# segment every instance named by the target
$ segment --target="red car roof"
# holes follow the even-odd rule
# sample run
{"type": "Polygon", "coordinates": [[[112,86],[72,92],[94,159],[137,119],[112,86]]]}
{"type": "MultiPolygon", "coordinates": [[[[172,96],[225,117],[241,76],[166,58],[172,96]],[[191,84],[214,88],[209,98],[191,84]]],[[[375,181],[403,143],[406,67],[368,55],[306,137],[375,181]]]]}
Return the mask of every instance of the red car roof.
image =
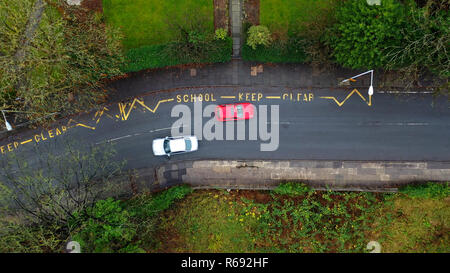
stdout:
{"type": "Polygon", "coordinates": [[[250,103],[236,103],[232,104],[226,104],[218,105],[216,109],[216,118],[218,121],[237,120],[248,119],[253,118],[254,114],[254,106],[250,103]]]}

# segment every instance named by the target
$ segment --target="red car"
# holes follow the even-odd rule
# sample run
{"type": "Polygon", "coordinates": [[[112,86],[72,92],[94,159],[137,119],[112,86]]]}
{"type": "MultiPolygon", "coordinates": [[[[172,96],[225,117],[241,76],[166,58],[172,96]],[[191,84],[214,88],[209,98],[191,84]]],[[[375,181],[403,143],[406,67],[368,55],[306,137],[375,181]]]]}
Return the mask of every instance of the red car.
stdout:
{"type": "Polygon", "coordinates": [[[254,114],[254,107],[252,104],[248,103],[236,103],[232,104],[227,104],[219,105],[217,106],[215,111],[217,120],[220,121],[243,120],[253,118],[254,114]]]}

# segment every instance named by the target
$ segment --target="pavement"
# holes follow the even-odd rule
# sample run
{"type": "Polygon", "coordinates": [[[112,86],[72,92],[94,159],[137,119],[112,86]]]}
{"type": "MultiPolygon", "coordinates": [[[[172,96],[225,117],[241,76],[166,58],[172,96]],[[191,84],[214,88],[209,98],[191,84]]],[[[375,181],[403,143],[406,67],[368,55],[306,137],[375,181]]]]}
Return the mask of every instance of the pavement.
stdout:
{"type": "MultiPolygon", "coordinates": [[[[25,154],[32,165],[33,157],[33,146],[52,143],[55,150],[61,150],[62,139],[75,138],[87,144],[114,143],[118,153],[114,160],[127,160],[127,168],[152,173],[157,170],[175,163],[187,161],[194,162],[207,160],[286,161],[302,160],[312,162],[396,162],[425,164],[424,170],[432,163],[441,166],[437,173],[414,172],[406,168],[398,168],[398,173],[375,173],[388,176],[374,176],[364,182],[389,181],[395,182],[404,174],[415,176],[406,178],[419,181],[431,179],[439,181],[450,180],[447,170],[450,159],[450,110],[447,98],[434,98],[425,90],[411,91],[407,93],[382,88],[375,77],[375,92],[373,96],[367,95],[368,79],[362,79],[351,86],[337,86],[338,81],[356,75],[359,71],[336,70],[320,73],[304,65],[262,65],[237,61],[233,62],[185,69],[173,68],[136,73],[127,78],[109,83],[117,91],[111,95],[111,103],[97,110],[60,120],[49,127],[25,131],[8,137],[0,142],[1,157],[13,153],[25,154]],[[279,145],[275,151],[261,151],[261,143],[268,143],[267,139],[249,140],[249,121],[235,122],[247,130],[242,140],[238,140],[237,130],[224,129],[223,135],[225,140],[201,140],[197,152],[174,156],[170,158],[153,156],[151,147],[152,139],[170,135],[173,124],[180,118],[170,116],[176,105],[185,105],[193,111],[195,102],[201,99],[204,106],[247,101],[255,105],[259,112],[264,104],[271,110],[278,104],[279,120],[274,122],[270,113],[267,121],[257,125],[279,129],[279,145]]],[[[350,170],[344,168],[343,173],[333,173],[335,180],[348,179],[350,170]]],[[[181,128],[185,134],[195,133],[195,122],[181,128]]],[[[211,119],[210,115],[198,121],[204,125],[211,119]]],[[[360,176],[364,171],[356,171],[360,176]]],[[[317,180],[330,181],[324,178],[317,180]]]]}
{"type": "MultiPolygon", "coordinates": [[[[174,67],[162,69],[156,69],[128,74],[129,77],[112,82],[109,86],[118,92],[113,92],[110,96],[110,101],[119,101],[161,90],[166,90],[189,87],[228,86],[257,88],[262,87],[301,88],[311,89],[322,88],[350,90],[352,88],[367,89],[370,85],[370,74],[359,78],[349,86],[340,86],[341,81],[365,71],[339,68],[323,70],[304,64],[263,64],[238,60],[232,60],[231,62],[193,66],[189,68],[185,66],[178,68],[174,67]]],[[[433,86],[431,78],[424,78],[418,83],[424,87],[406,91],[402,91],[406,83],[402,81],[398,75],[391,73],[387,74],[381,71],[375,71],[373,84],[376,92],[393,92],[397,94],[404,92],[427,94],[432,93],[433,86]]]]}

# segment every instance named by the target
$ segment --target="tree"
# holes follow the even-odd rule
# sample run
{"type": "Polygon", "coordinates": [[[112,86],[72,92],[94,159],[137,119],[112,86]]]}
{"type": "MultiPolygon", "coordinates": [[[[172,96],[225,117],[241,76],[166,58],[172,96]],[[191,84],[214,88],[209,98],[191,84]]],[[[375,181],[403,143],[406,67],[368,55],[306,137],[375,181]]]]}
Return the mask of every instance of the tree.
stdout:
{"type": "Polygon", "coordinates": [[[380,5],[369,6],[365,0],[358,0],[356,1],[344,1],[338,7],[336,13],[336,24],[330,28],[327,34],[327,42],[331,47],[333,51],[333,55],[338,63],[346,67],[355,68],[379,68],[388,65],[388,53],[396,47],[402,46],[404,39],[401,32],[410,27],[407,17],[407,10],[406,5],[402,4],[397,0],[383,0],[380,5]]]}
{"type": "Polygon", "coordinates": [[[100,101],[105,98],[103,79],[122,74],[120,68],[123,62],[121,46],[121,35],[118,30],[107,26],[100,15],[89,12],[78,7],[70,7],[62,0],[20,0],[1,0],[0,5],[0,73],[0,108],[26,112],[25,118],[29,119],[41,117],[49,113],[59,112],[65,114],[92,108],[100,101]]]}
{"type": "Polygon", "coordinates": [[[27,153],[5,155],[0,162],[1,166],[0,179],[0,194],[2,206],[6,213],[17,212],[21,213],[32,223],[45,226],[57,225],[67,230],[67,224],[78,214],[93,206],[96,201],[112,193],[113,187],[112,179],[120,174],[124,163],[114,161],[115,152],[111,144],[92,146],[83,145],[72,140],[63,140],[62,144],[55,141],[54,144],[44,144],[36,145],[32,151],[27,153]]]}
{"type": "Polygon", "coordinates": [[[423,68],[427,69],[444,79],[450,78],[450,18],[448,8],[448,4],[440,3],[430,0],[422,8],[418,8],[415,4],[410,6],[408,20],[410,23],[410,28],[401,30],[401,34],[404,39],[401,45],[392,47],[387,56],[389,63],[388,67],[391,68],[401,67],[405,70],[419,70],[423,68]]]}

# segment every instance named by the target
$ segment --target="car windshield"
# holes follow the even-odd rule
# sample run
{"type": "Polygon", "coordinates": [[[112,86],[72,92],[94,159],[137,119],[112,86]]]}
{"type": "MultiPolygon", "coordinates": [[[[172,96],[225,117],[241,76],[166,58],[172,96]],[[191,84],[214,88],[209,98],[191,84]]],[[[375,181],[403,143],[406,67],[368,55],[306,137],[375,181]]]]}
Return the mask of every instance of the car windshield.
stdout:
{"type": "Polygon", "coordinates": [[[216,112],[218,118],[220,119],[222,115],[222,111],[219,107],[216,112]]]}
{"type": "Polygon", "coordinates": [[[232,105],[227,105],[226,108],[225,118],[232,118],[234,115],[234,106],[232,105]]]}
{"type": "Polygon", "coordinates": [[[236,106],[237,112],[237,117],[239,118],[243,118],[244,114],[243,107],[242,105],[238,105],[236,106]]]}
{"type": "Polygon", "coordinates": [[[186,151],[190,151],[192,149],[192,145],[191,140],[187,139],[185,139],[186,147],[186,151]]]}
{"type": "Polygon", "coordinates": [[[169,140],[166,139],[166,141],[165,139],[163,145],[165,153],[168,153],[166,154],[170,153],[169,140]]]}

